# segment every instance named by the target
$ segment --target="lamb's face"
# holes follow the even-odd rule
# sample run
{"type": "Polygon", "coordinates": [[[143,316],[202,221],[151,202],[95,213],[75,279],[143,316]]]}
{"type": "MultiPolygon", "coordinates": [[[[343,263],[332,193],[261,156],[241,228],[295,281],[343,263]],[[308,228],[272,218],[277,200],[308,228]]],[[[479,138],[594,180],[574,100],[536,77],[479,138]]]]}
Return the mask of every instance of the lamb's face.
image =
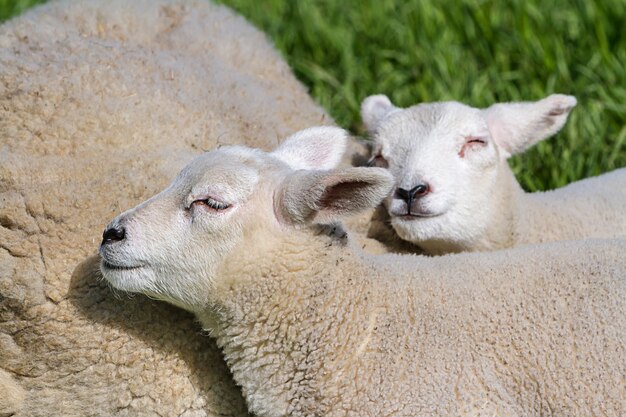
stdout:
{"type": "Polygon", "coordinates": [[[385,95],[367,97],[362,106],[362,116],[368,130],[373,134],[376,144],[372,161],[374,165],[388,168],[395,178],[397,188],[385,201],[394,228],[401,238],[427,247],[451,250],[469,249],[488,229],[495,213],[500,207],[499,200],[505,193],[500,188],[499,175],[508,168],[506,160],[510,155],[521,152],[540,140],[557,132],[563,125],[576,100],[572,96],[553,95],[534,103],[515,103],[497,104],[485,110],[476,109],[456,102],[422,104],[405,109],[396,108],[385,95]]]}
{"type": "MultiPolygon", "coordinates": [[[[140,205],[120,215],[110,223],[105,231],[100,251],[102,257],[101,268],[105,279],[118,289],[145,294],[193,311],[205,308],[211,290],[219,276],[218,272],[225,263],[236,262],[234,248],[249,240],[256,242],[255,236],[276,236],[316,220],[332,220],[334,216],[376,206],[390,190],[391,179],[384,170],[372,173],[370,169],[330,170],[339,162],[346,145],[346,134],[341,129],[324,127],[308,129],[293,136],[271,154],[244,147],[226,147],[200,156],[187,166],[167,189],[140,205]]],[[[245,248],[254,252],[254,246],[245,248]]]]}
{"type": "Polygon", "coordinates": [[[140,205],[120,215],[108,225],[100,251],[102,258],[101,268],[105,278],[116,288],[133,292],[140,292],[190,309],[205,302],[216,267],[231,249],[241,241],[246,222],[252,217],[250,206],[254,206],[257,217],[272,218],[271,199],[258,198],[262,191],[271,187],[272,172],[280,170],[279,164],[252,149],[233,147],[207,153],[193,160],[166,190],[140,205]],[[263,158],[265,171],[262,179],[260,168],[263,158]]]}
{"type": "Polygon", "coordinates": [[[457,103],[451,102],[418,105],[389,115],[378,127],[376,134],[376,147],[373,163],[378,166],[386,166],[396,179],[396,190],[384,201],[394,228],[402,239],[417,242],[433,239],[456,239],[461,227],[466,228],[473,219],[481,218],[484,210],[483,199],[491,197],[496,178],[497,164],[500,158],[492,139],[485,119],[479,110],[457,103]]]}

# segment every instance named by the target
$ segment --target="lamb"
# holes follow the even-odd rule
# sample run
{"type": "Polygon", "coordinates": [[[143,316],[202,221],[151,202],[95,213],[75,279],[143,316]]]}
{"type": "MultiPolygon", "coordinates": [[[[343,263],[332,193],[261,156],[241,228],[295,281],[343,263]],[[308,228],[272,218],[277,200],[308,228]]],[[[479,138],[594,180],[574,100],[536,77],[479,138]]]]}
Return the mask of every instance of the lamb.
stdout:
{"type": "Polygon", "coordinates": [[[100,276],[95,235],[103,226],[102,221],[141,202],[164,186],[192,156],[223,144],[244,144],[272,150],[287,133],[313,125],[333,122],[311,98],[265,35],[227,8],[202,0],[86,0],[82,1],[52,1],[0,26],[0,416],[29,417],[72,416],[168,416],[203,417],[248,415],[244,399],[234,383],[214,341],[199,333],[194,316],[164,303],[112,293],[100,276]]]}
{"type": "Polygon", "coordinates": [[[467,251],[485,251],[532,243],[591,238],[626,237],[626,169],[621,169],[593,178],[583,180],[553,191],[525,193],[516,180],[506,160],[512,155],[520,153],[560,130],[577,101],[573,96],[554,94],[536,102],[494,104],[483,111],[457,102],[426,103],[404,109],[396,108],[385,95],[369,96],[362,104],[362,118],[367,130],[373,135],[375,146],[372,164],[387,167],[396,179],[396,188],[384,202],[390,217],[392,227],[401,238],[414,244],[431,254],[467,251]]]}
{"type": "Polygon", "coordinates": [[[345,144],[345,132],[335,127],[310,128],[287,139],[272,153],[239,146],[219,148],[194,159],[163,192],[115,218],[105,230],[100,250],[102,276],[116,288],[164,300],[194,313],[219,344],[237,383],[241,386],[251,412],[259,416],[524,416],[625,415],[626,405],[623,401],[626,345],[626,240],[572,242],[525,247],[492,253],[459,254],[433,258],[413,255],[365,255],[345,232],[338,219],[378,205],[393,187],[392,175],[382,168],[334,168],[345,144]]]}

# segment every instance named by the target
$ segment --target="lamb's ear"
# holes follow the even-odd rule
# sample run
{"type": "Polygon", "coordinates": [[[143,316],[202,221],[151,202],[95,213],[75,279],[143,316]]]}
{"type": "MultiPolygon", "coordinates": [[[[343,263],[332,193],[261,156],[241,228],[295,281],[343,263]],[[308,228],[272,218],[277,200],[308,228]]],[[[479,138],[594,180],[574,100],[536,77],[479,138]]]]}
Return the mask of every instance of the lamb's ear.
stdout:
{"type": "Polygon", "coordinates": [[[289,137],[275,150],[271,154],[284,162],[295,170],[326,170],[335,168],[340,162],[346,149],[347,145],[348,136],[346,131],[340,128],[327,126],[309,128],[298,132],[289,137]]]}
{"type": "Polygon", "coordinates": [[[361,105],[361,116],[365,127],[368,133],[372,134],[376,132],[377,128],[381,121],[385,119],[388,115],[400,109],[394,106],[386,95],[373,95],[365,98],[361,105]]]}
{"type": "Polygon", "coordinates": [[[489,129],[494,140],[504,152],[505,158],[523,152],[540,141],[555,134],[563,127],[572,108],[576,105],[577,101],[575,97],[566,95],[554,94],[536,102],[504,103],[495,104],[483,111],[486,118],[489,129]]]}
{"type": "Polygon", "coordinates": [[[328,223],[376,206],[390,193],[394,183],[393,178],[387,170],[378,168],[346,168],[328,171],[299,171],[292,174],[285,180],[276,196],[275,207],[279,221],[290,224],[328,223]]]}

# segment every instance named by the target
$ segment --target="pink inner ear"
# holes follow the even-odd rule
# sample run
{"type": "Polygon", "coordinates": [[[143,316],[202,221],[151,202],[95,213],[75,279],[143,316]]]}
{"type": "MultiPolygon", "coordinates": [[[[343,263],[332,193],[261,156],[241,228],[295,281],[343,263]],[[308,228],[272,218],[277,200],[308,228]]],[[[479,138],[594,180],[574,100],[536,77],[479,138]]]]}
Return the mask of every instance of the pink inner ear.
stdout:
{"type": "Polygon", "coordinates": [[[496,145],[507,153],[509,154],[512,153],[513,148],[511,143],[507,141],[508,137],[510,141],[511,132],[507,130],[504,124],[493,113],[495,112],[489,112],[487,118],[487,123],[489,132],[491,137],[496,145]]]}
{"type": "Polygon", "coordinates": [[[355,203],[354,199],[358,200],[358,195],[364,192],[371,185],[366,182],[348,181],[350,182],[341,182],[327,188],[325,192],[321,197],[318,204],[320,209],[341,213],[341,212],[349,210],[350,206],[355,203]]]}

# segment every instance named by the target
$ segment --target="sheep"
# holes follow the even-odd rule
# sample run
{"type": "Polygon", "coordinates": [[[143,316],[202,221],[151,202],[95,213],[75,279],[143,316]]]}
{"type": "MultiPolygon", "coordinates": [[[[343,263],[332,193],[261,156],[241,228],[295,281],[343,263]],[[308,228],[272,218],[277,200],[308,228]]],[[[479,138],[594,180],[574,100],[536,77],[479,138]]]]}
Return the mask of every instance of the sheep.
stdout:
{"type": "Polygon", "coordinates": [[[354,244],[339,219],[378,205],[393,188],[393,176],[382,168],[334,168],[345,142],[345,132],[336,127],[309,128],[290,137],[271,153],[241,146],[223,147],[200,156],[190,162],[164,191],[112,220],[104,232],[100,249],[102,275],[118,290],[145,294],[193,312],[204,328],[217,340],[236,382],[241,386],[250,411],[259,416],[525,416],[624,415],[626,409],[623,401],[626,347],[626,240],[562,242],[496,252],[429,257],[410,255],[367,255],[354,244]]]}
{"type": "Polygon", "coordinates": [[[247,416],[246,405],[214,342],[199,333],[193,316],[166,304],[112,293],[100,276],[95,233],[103,227],[102,221],[140,202],[165,185],[191,156],[221,145],[240,143],[272,150],[286,134],[316,124],[333,124],[332,119],[312,100],[265,35],[230,10],[203,0],[89,0],[50,2],[0,25],[0,415],[29,416],[247,416]]]}
{"type": "Polygon", "coordinates": [[[25,393],[22,387],[16,383],[13,377],[8,373],[0,369],[0,416],[11,416],[21,409],[24,401],[25,393]]]}
{"type": "Polygon", "coordinates": [[[384,202],[391,220],[391,225],[400,238],[412,243],[431,254],[467,251],[486,251],[533,243],[575,239],[626,236],[626,169],[621,169],[593,178],[586,179],[552,191],[525,193],[516,180],[506,160],[512,155],[518,154],[560,130],[577,101],[573,96],[555,94],[535,102],[513,103],[498,103],[482,111],[457,102],[424,103],[404,109],[396,108],[385,95],[370,96],[363,101],[361,111],[365,127],[373,136],[375,143],[372,164],[388,168],[396,180],[396,188],[384,202]]]}

